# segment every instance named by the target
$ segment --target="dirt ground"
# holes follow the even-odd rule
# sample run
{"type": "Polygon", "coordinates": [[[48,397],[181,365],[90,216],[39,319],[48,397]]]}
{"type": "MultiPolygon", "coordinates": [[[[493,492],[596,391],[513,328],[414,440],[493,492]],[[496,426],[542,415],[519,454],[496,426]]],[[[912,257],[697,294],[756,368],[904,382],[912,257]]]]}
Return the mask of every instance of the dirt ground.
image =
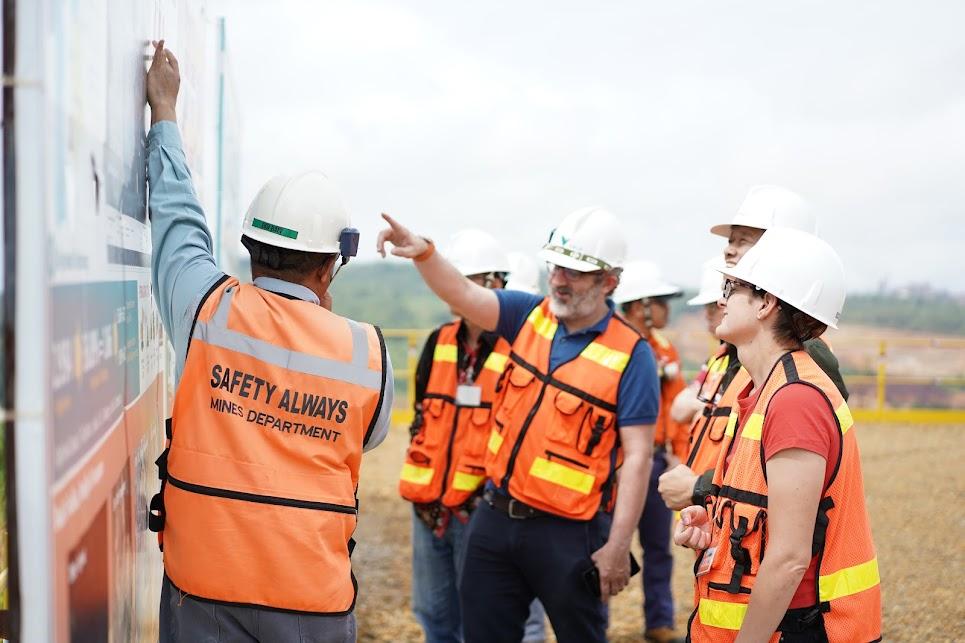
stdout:
{"type": "MultiPolygon", "coordinates": [[[[965,452],[964,427],[858,426],[865,481],[878,555],[884,595],[884,641],[965,641],[965,603],[959,597],[965,578],[965,521],[959,512],[958,502],[965,498],[965,468],[961,463],[965,452]]],[[[357,611],[360,641],[402,642],[423,640],[422,634],[409,609],[410,583],[410,513],[407,504],[397,496],[396,485],[408,432],[396,426],[384,444],[364,459],[360,492],[361,512],[354,561],[360,588],[357,611]]],[[[642,641],[642,594],[639,582],[633,582],[628,589],[611,601],[610,641],[642,641]]],[[[678,608],[677,620],[682,632],[692,604],[692,572],[689,554],[679,549],[675,552],[674,593],[678,608]]]]}

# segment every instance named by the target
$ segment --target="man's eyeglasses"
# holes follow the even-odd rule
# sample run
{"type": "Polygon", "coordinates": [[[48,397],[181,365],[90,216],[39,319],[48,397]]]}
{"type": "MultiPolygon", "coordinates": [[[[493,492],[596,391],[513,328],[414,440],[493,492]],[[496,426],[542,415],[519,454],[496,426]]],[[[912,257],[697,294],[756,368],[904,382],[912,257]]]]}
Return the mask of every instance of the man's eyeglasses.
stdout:
{"type": "Polygon", "coordinates": [[[745,281],[732,278],[725,278],[722,288],[722,296],[725,301],[728,300],[736,288],[741,287],[745,287],[750,289],[754,292],[763,291],[762,289],[745,281]]]}
{"type": "Polygon", "coordinates": [[[601,270],[589,272],[584,272],[573,269],[560,266],[551,263],[547,263],[547,270],[549,275],[561,274],[566,279],[570,281],[579,279],[585,276],[596,276],[603,275],[604,271],[601,270]]]}

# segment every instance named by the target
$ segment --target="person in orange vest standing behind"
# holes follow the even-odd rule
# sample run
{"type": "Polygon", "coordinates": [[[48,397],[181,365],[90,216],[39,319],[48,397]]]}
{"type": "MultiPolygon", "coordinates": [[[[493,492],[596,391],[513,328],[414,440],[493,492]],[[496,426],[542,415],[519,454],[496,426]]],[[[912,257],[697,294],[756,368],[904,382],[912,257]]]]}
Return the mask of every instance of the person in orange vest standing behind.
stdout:
{"type": "MultiPolygon", "coordinates": [[[[435,329],[427,339],[416,368],[414,421],[410,427],[411,439],[399,481],[400,496],[413,503],[413,547],[412,608],[424,632],[427,643],[445,643],[463,641],[458,589],[459,562],[462,557],[466,524],[479,499],[485,472],[483,453],[492,428],[491,414],[496,383],[504,369],[511,349],[505,340],[460,317],[435,329]]],[[[483,231],[470,229],[456,233],[444,255],[469,280],[485,288],[504,288],[510,268],[509,257],[494,237],[483,231]]],[[[545,640],[543,609],[535,602],[524,640],[545,640]]]]}
{"type": "Polygon", "coordinates": [[[825,241],[797,229],[770,228],[734,267],[726,268],[722,299],[726,311],[717,335],[736,346],[740,359],[750,378],[738,395],[732,420],[728,425],[706,505],[684,508],[674,536],[675,542],[701,552],[695,567],[697,604],[688,626],[691,641],[869,642],[881,640],[881,599],[879,570],[866,507],[856,429],[848,405],[834,382],[804,349],[804,342],[837,325],[845,299],[845,279],[841,259],[825,241]]]}
{"type": "MultiPolygon", "coordinates": [[[[705,381],[700,392],[703,400],[696,400],[696,392],[686,388],[680,395],[693,397],[690,402],[680,401],[679,408],[703,403],[706,422],[696,419],[705,438],[695,437],[687,459],[694,468],[682,463],[664,473],[660,478],[659,490],[667,505],[675,509],[701,503],[710,490],[712,468],[716,461],[737,393],[748,383],[749,375],[742,369],[736,351],[722,346],[708,362],[710,377],[705,381]]],[[[714,225],[709,232],[727,239],[722,258],[727,266],[734,266],[769,228],[790,228],[814,233],[817,226],[815,217],[806,201],[795,192],[776,185],[759,185],[751,188],[730,223],[714,225]]],[[[814,337],[804,342],[804,348],[831,379],[845,400],[849,396],[836,358],[822,338],[814,337]]]]}
{"type": "Polygon", "coordinates": [[[653,462],[647,496],[638,529],[643,552],[642,580],[644,599],[645,640],[660,643],[683,641],[674,632],[674,614],[671,581],[673,566],[670,537],[673,514],[664,502],[657,489],[657,480],[664,471],[687,456],[687,426],[672,420],[670,407],[677,394],[685,388],[677,350],[661,332],[669,322],[669,300],[682,294],[681,289],[663,279],[656,264],[648,261],[632,261],[625,265],[620,284],[614,294],[614,300],[629,323],[647,339],[655,356],[660,384],[660,409],[655,427],[653,462]]]}
{"type": "MultiPolygon", "coordinates": [[[[711,356],[702,366],[699,372],[686,388],[679,393],[673,401],[670,411],[672,417],[676,421],[690,425],[697,419],[696,415],[706,408],[706,391],[701,390],[707,379],[707,375],[723,345],[714,333],[724,313],[717,303],[720,297],[722,278],[719,270],[726,265],[720,255],[715,255],[702,265],[700,288],[696,295],[685,302],[690,306],[701,306],[708,333],[713,337],[718,347],[711,356]]],[[[692,446],[694,437],[691,431],[688,449],[692,446]]]]}
{"type": "Polygon", "coordinates": [[[619,593],[628,585],[632,568],[630,546],[643,507],[652,459],[653,427],[659,407],[659,390],[652,350],[639,333],[617,314],[610,296],[618,284],[626,251],[625,229],[614,215],[599,206],[571,212],[552,233],[538,256],[548,263],[550,296],[487,289],[466,279],[435,250],[431,241],[416,235],[385,214],[389,227],[379,234],[378,249],[384,253],[386,243],[392,243],[392,254],[413,259],[425,283],[463,317],[488,330],[494,330],[511,345],[510,357],[497,386],[493,407],[493,427],[486,445],[484,501],[472,512],[459,588],[466,643],[515,643],[521,639],[532,599],[540,598],[560,643],[590,643],[606,641],[606,599],[619,593]]]}
{"type": "Polygon", "coordinates": [[[211,252],[212,240],[192,185],[175,120],[179,75],[176,59],[158,42],[146,83],[152,124],[148,137],[148,173],[153,249],[154,292],[163,322],[176,351],[178,384],[167,432],[167,447],[157,460],[162,490],[151,500],[147,523],[159,536],[164,564],[159,623],[161,641],[243,640],[269,642],[355,642],[357,586],[350,561],[358,511],[357,492],[362,451],[376,447],[386,435],[392,401],[392,370],[380,330],[329,312],[328,288],[338,269],[356,254],[358,238],[337,189],[322,172],[312,171],[273,178],[256,196],[244,219],[242,242],[250,252],[253,283],[244,283],[219,271],[211,252]]]}

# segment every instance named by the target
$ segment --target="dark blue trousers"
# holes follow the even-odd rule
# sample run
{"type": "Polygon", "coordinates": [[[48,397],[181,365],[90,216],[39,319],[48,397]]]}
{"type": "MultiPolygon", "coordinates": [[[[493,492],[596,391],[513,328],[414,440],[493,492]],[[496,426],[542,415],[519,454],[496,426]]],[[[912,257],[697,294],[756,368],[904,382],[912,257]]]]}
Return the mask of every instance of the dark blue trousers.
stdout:
{"type": "Polygon", "coordinates": [[[671,552],[671,529],[673,513],[664,503],[658,491],[658,477],[668,468],[663,448],[655,452],[647,497],[639,525],[639,535],[643,550],[642,579],[644,598],[645,628],[674,627],[673,600],[671,586],[673,563],[671,552]]]}
{"type": "Polygon", "coordinates": [[[516,643],[522,639],[530,604],[535,596],[543,603],[559,643],[589,643],[606,641],[607,617],[604,602],[588,592],[582,574],[592,564],[590,554],[601,547],[608,538],[611,518],[608,514],[597,514],[591,521],[581,522],[552,517],[541,517],[517,520],[482,502],[473,514],[469,525],[460,589],[465,643],[516,643]]]}

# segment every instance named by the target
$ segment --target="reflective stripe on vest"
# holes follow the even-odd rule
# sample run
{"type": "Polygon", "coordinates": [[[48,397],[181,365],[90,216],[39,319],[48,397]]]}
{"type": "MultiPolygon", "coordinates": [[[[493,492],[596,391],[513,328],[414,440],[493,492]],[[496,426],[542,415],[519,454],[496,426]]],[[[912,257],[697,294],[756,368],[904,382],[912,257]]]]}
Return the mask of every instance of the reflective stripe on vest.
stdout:
{"type": "MultiPolygon", "coordinates": [[[[820,576],[819,583],[822,602],[828,602],[858,593],[871,588],[880,583],[876,558],[868,562],[830,574],[820,576]]],[[[713,600],[706,598],[699,598],[698,615],[701,623],[713,627],[737,631],[741,628],[748,606],[744,604],[713,600]]]]}
{"type": "Polygon", "coordinates": [[[730,412],[736,405],[736,400],[739,394],[750,381],[749,376],[743,366],[737,366],[737,371],[729,381],[724,382],[727,370],[731,365],[731,358],[726,344],[722,344],[715,355],[710,358],[707,369],[707,375],[697,394],[701,400],[709,400],[691,423],[689,451],[686,465],[699,475],[714,468],[717,464],[726,430],[730,423],[730,412]]]}
{"type": "Polygon", "coordinates": [[[622,453],[617,445],[616,399],[621,377],[637,343],[644,340],[625,321],[614,315],[603,332],[586,345],[577,357],[549,372],[549,354],[553,338],[559,326],[545,298],[528,316],[514,342],[509,362],[499,384],[493,412],[494,421],[486,447],[486,475],[511,496],[536,508],[565,518],[587,520],[599,509],[606,493],[610,498],[614,480],[613,470],[622,462],[622,453]]]}
{"type": "Polygon", "coordinates": [[[295,301],[229,278],[207,296],[199,308],[174,405],[164,498],[164,561],[166,574],[181,591],[209,600],[320,614],[346,614],[354,608],[356,588],[349,558],[357,514],[355,492],[363,444],[378,417],[384,394],[386,352],[381,335],[374,327],[347,320],[305,301],[295,301]]]}
{"type": "Polygon", "coordinates": [[[817,601],[821,606],[825,631],[830,642],[879,640],[881,633],[880,577],[865,504],[860,461],[850,410],[831,380],[803,350],[783,355],[761,387],[754,409],[739,431],[736,411],[728,420],[722,454],[715,469],[714,484],[718,494],[711,506],[715,527],[713,544],[718,547],[711,570],[696,579],[695,596],[698,604],[690,626],[691,640],[732,640],[741,626],[767,542],[767,483],[763,466],[761,441],[768,405],[777,392],[791,383],[812,386],[824,396],[840,430],[840,458],[820,502],[811,546],[818,557],[817,601]],[[731,459],[725,475],[723,469],[728,453],[731,459]]]}
{"type": "Polygon", "coordinates": [[[508,358],[509,344],[500,338],[481,366],[474,384],[480,388],[480,407],[456,406],[457,387],[459,379],[458,360],[458,336],[461,320],[439,327],[433,352],[433,359],[421,410],[422,425],[410,443],[400,476],[399,491],[403,498],[415,503],[425,504],[438,501],[447,506],[456,507],[465,503],[482,484],[484,469],[483,457],[491,425],[491,409],[495,386],[508,358]]]}

